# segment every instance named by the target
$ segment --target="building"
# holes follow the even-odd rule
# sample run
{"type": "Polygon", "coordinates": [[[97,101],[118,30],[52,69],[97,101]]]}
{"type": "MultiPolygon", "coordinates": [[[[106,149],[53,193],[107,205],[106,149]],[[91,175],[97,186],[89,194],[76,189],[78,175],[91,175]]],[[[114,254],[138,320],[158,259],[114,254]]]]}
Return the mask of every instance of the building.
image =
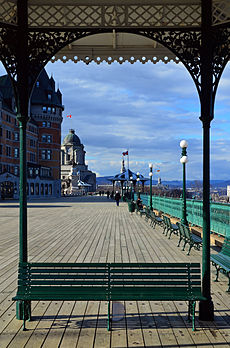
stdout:
{"type": "Polygon", "coordinates": [[[85,154],[84,145],[83,145],[73,129],[70,129],[69,133],[64,139],[61,149],[61,169],[62,191],[63,194],[69,194],[73,195],[78,194],[82,194],[86,192],[92,192],[96,190],[96,174],[89,170],[88,171],[88,167],[85,163],[85,154]]]}
{"type": "MultiPolygon", "coordinates": [[[[64,109],[62,102],[62,95],[59,89],[55,92],[55,82],[53,78],[49,78],[45,70],[43,70],[40,75],[35,85],[31,96],[30,107],[30,119],[27,125],[27,174],[28,178],[27,183],[27,191],[28,197],[33,197],[60,196],[61,189],[60,174],[60,159],[61,133],[62,113],[64,109]]],[[[0,183],[1,187],[0,194],[0,199],[9,198],[19,198],[19,126],[16,116],[16,110],[15,99],[11,83],[8,75],[0,76],[0,183]]]]}

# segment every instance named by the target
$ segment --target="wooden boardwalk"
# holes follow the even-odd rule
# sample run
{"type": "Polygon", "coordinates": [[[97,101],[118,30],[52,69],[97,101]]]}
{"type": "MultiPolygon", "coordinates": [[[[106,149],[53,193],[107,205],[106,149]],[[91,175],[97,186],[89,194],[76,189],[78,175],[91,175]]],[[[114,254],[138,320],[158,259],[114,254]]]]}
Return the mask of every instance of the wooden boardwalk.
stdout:
{"type": "MultiPolygon", "coordinates": [[[[32,302],[32,310],[33,320],[27,324],[28,331],[22,332],[22,322],[15,319],[15,304],[12,299],[16,292],[17,278],[18,248],[18,219],[19,211],[17,202],[0,202],[0,263],[1,267],[0,280],[0,347],[21,348],[53,348],[57,347],[66,348],[81,348],[166,347],[230,347],[230,294],[226,294],[227,284],[227,278],[220,274],[220,282],[216,283],[212,282],[212,293],[215,309],[215,322],[199,322],[197,317],[197,331],[192,333],[191,324],[187,322],[187,304],[183,302],[142,302],[128,301],[122,304],[114,304],[114,311],[124,307],[124,318],[119,321],[112,321],[112,332],[107,332],[107,302],[73,302],[69,301],[37,302],[32,302]]],[[[201,252],[192,250],[190,256],[177,247],[178,238],[174,235],[170,241],[162,234],[162,230],[158,226],[154,231],[145,220],[138,215],[129,213],[125,203],[121,203],[120,207],[116,207],[114,201],[109,201],[104,197],[85,197],[81,198],[64,198],[57,200],[29,202],[28,217],[28,248],[30,261],[71,262],[137,262],[168,262],[201,261],[201,252]]],[[[214,278],[214,269],[212,268],[212,281],[214,278]]]]}

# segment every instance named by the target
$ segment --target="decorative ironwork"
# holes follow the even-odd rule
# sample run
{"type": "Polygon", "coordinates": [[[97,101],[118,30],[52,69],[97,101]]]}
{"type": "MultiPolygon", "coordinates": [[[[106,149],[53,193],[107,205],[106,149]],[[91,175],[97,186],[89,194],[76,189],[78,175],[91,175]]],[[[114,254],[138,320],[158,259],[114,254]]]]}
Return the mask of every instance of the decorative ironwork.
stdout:
{"type": "Polygon", "coordinates": [[[151,27],[168,26],[173,27],[196,26],[200,25],[201,13],[201,9],[200,4],[192,4],[188,3],[184,4],[175,4],[171,5],[167,4],[154,4],[144,5],[140,4],[136,5],[90,5],[40,5],[35,5],[31,3],[28,8],[29,12],[29,26],[34,27],[85,27],[89,28],[96,27],[114,27],[118,26],[123,27],[151,27]]]}
{"type": "Polygon", "coordinates": [[[230,59],[230,28],[221,29],[220,27],[220,29],[216,29],[213,34],[214,35],[213,40],[214,46],[215,44],[213,51],[213,88],[214,96],[215,96],[217,89],[219,81],[226,65],[230,59]]]}
{"type": "Polygon", "coordinates": [[[3,22],[15,24],[17,23],[17,7],[16,3],[11,1],[5,0],[0,0],[0,21],[3,22]]]}
{"type": "Polygon", "coordinates": [[[16,39],[17,31],[9,28],[0,28],[0,52],[1,60],[6,70],[14,81],[16,78],[16,65],[17,67],[16,54],[15,49],[17,40],[16,39]]]}
{"type": "Polygon", "coordinates": [[[228,21],[230,21],[230,4],[228,0],[220,0],[218,1],[213,1],[213,11],[212,9],[213,17],[213,23],[214,25],[228,21]]]}

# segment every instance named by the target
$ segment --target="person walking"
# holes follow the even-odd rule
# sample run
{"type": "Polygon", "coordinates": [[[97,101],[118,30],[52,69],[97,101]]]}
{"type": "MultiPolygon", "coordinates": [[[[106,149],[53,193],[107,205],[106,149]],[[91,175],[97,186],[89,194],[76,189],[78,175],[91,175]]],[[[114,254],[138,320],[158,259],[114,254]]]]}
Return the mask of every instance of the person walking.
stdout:
{"type": "Polygon", "coordinates": [[[121,198],[120,194],[117,190],[115,196],[116,205],[119,206],[119,201],[121,198]]]}

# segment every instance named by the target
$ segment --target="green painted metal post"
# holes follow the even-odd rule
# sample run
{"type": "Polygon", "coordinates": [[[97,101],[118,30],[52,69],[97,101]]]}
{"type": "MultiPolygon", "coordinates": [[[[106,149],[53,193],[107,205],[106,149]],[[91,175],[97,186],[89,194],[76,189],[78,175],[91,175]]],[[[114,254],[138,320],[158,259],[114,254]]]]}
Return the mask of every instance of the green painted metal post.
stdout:
{"type": "MultiPolygon", "coordinates": [[[[15,96],[17,108],[17,119],[19,123],[20,135],[20,187],[19,191],[20,197],[19,232],[19,265],[28,260],[27,241],[27,161],[26,138],[26,130],[28,119],[29,91],[29,67],[28,44],[28,0],[22,0],[17,2],[17,10],[18,24],[17,33],[18,43],[16,48],[17,74],[17,80],[15,88],[15,96]]],[[[16,305],[16,315],[17,319],[23,319],[24,323],[24,330],[25,328],[25,320],[30,319],[31,307],[30,301],[23,301],[23,304],[19,301],[16,305]]]]}
{"type": "Polygon", "coordinates": [[[210,321],[214,320],[214,308],[211,296],[211,286],[210,263],[210,125],[214,115],[213,84],[213,50],[212,43],[213,45],[212,32],[212,0],[202,0],[202,14],[201,37],[201,93],[200,97],[201,103],[201,116],[200,118],[203,124],[203,237],[202,260],[202,294],[208,299],[199,303],[199,318],[202,320],[206,320],[210,321]]]}
{"type": "Polygon", "coordinates": [[[153,167],[152,163],[149,164],[150,174],[149,172],[150,180],[150,208],[151,212],[153,210],[152,197],[152,179],[153,171],[153,167]]]}
{"type": "MultiPolygon", "coordinates": [[[[182,217],[181,221],[183,224],[188,226],[187,215],[186,198],[186,162],[184,161],[182,162],[183,170],[183,193],[182,197],[183,201],[182,208],[182,217]]],[[[182,152],[181,157],[182,155],[181,159],[186,158],[187,158],[187,149],[186,151],[187,145],[186,147],[182,147],[182,152]]],[[[182,140],[181,144],[183,142],[182,140]]]]}

